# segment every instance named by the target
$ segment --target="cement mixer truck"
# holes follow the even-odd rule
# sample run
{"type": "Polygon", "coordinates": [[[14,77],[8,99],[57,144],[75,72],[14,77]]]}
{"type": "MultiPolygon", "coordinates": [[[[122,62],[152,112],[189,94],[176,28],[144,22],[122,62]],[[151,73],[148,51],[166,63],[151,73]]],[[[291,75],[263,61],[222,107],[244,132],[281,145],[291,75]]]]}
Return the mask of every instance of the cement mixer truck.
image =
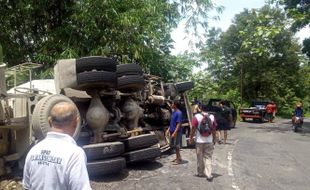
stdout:
{"type": "Polygon", "coordinates": [[[169,147],[163,132],[168,127],[171,112],[169,104],[171,100],[179,99],[183,108],[185,125],[189,125],[191,115],[189,103],[185,93],[193,87],[193,83],[189,81],[177,83],[164,83],[160,77],[144,73],[141,67],[136,64],[119,64],[116,60],[97,56],[74,59],[59,60],[54,68],[54,79],[48,80],[37,80],[31,81],[23,86],[17,86],[10,92],[6,91],[4,73],[5,68],[2,64],[0,75],[1,79],[0,130],[0,175],[9,172],[11,163],[19,163],[19,167],[23,167],[23,160],[27,152],[32,145],[43,139],[50,128],[47,118],[52,107],[59,102],[73,102],[79,111],[80,121],[77,125],[74,137],[79,145],[84,149],[88,160],[87,166],[90,176],[104,175],[119,172],[126,167],[127,163],[154,159],[160,156],[162,151],[169,147]]]}

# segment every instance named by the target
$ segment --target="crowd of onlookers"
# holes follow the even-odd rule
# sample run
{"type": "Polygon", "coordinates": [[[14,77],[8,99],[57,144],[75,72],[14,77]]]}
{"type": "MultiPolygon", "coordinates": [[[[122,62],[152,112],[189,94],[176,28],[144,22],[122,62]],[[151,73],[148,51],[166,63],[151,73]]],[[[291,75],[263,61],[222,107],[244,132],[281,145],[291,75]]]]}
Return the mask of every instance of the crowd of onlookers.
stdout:
{"type": "MultiPolygon", "coordinates": [[[[196,100],[192,105],[192,109],[193,117],[191,123],[192,127],[189,140],[190,144],[195,140],[197,159],[197,177],[206,177],[207,181],[212,181],[213,177],[211,173],[212,169],[212,156],[215,144],[226,144],[228,135],[227,131],[231,129],[232,125],[232,110],[224,104],[226,103],[222,101],[217,105],[217,111],[215,115],[205,112],[202,110],[200,102],[196,100]]],[[[180,106],[178,102],[174,101],[171,106],[172,110],[172,114],[169,127],[166,134],[170,136],[171,147],[176,149],[176,159],[173,160],[173,164],[180,164],[182,160],[180,152],[181,142],[183,132],[182,129],[182,113],[180,110],[180,106]]],[[[271,102],[266,105],[266,117],[269,122],[273,122],[274,119],[277,112],[277,105],[273,102],[271,102]]],[[[298,103],[293,113],[292,121],[293,123],[296,117],[303,117],[303,111],[300,103],[298,103]]]]}
{"type": "MultiPolygon", "coordinates": [[[[227,131],[231,129],[232,120],[232,116],[231,109],[226,106],[224,102],[220,102],[217,106],[218,110],[216,115],[211,114],[203,111],[197,100],[192,106],[192,110],[193,116],[191,121],[192,128],[190,134],[189,142],[191,145],[195,139],[196,152],[197,156],[197,177],[205,177],[208,181],[212,181],[213,177],[211,173],[212,169],[212,156],[215,144],[226,144],[228,135],[227,131]]],[[[170,138],[171,147],[175,149],[176,154],[176,158],[172,161],[174,165],[182,163],[182,157],[181,159],[180,149],[182,141],[182,113],[180,110],[180,105],[178,101],[174,101],[171,106],[172,110],[172,114],[169,127],[166,133],[170,138]]]]}
{"type": "MultiPolygon", "coordinates": [[[[79,119],[76,106],[72,103],[62,102],[55,105],[52,109],[48,119],[51,127],[51,131],[47,133],[46,138],[31,148],[26,158],[23,177],[23,187],[26,189],[52,189],[56,190],[73,189],[91,189],[89,178],[86,166],[86,155],[82,148],[78,146],[72,137],[76,129],[77,123],[79,119]]],[[[227,144],[227,132],[231,127],[231,120],[232,116],[231,111],[223,102],[219,102],[217,116],[204,112],[198,104],[193,104],[193,116],[191,122],[192,127],[189,138],[189,143],[192,144],[195,140],[197,160],[197,177],[204,177],[209,181],[213,181],[212,170],[212,156],[215,144],[227,144]]],[[[172,162],[177,165],[182,163],[182,159],[180,151],[182,140],[183,131],[182,126],[182,113],[180,110],[180,105],[178,101],[174,101],[171,105],[172,113],[169,127],[165,134],[170,137],[171,147],[175,149],[176,157],[172,162]]],[[[276,112],[276,106],[273,102],[266,106],[269,122],[272,122],[276,112]]],[[[296,117],[303,117],[303,111],[299,102],[293,113],[292,123],[296,117]]]]}

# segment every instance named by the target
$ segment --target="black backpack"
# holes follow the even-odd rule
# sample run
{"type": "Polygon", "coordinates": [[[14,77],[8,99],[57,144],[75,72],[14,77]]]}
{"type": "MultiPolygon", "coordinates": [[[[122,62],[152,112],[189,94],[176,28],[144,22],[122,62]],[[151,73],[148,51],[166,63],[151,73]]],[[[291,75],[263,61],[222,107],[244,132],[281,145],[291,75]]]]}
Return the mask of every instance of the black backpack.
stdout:
{"type": "Polygon", "coordinates": [[[201,136],[207,137],[208,136],[212,133],[212,129],[213,129],[211,120],[208,115],[204,115],[202,120],[199,124],[198,126],[198,130],[201,136]]]}

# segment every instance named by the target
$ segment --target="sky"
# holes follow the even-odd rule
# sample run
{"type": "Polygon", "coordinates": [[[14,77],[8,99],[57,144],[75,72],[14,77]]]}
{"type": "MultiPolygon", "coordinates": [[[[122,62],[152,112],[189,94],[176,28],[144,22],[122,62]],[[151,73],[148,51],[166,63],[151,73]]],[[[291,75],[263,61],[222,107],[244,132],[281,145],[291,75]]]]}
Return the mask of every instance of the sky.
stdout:
{"type": "MultiPolygon", "coordinates": [[[[265,0],[214,0],[215,4],[224,6],[224,10],[222,14],[218,15],[220,16],[220,20],[218,21],[209,20],[209,26],[212,27],[217,27],[222,29],[222,31],[226,31],[230,25],[232,20],[236,14],[242,12],[245,8],[249,9],[256,8],[260,8],[265,4],[265,0]]],[[[174,55],[180,54],[187,50],[191,51],[194,49],[189,47],[188,43],[189,39],[186,39],[186,35],[184,31],[184,22],[181,22],[178,27],[178,28],[174,30],[171,34],[172,38],[175,42],[174,47],[176,49],[172,49],[171,53],[174,55]]],[[[310,37],[310,29],[309,27],[302,30],[296,34],[296,37],[300,38],[299,39],[300,44],[304,38],[309,37],[310,37]]]]}

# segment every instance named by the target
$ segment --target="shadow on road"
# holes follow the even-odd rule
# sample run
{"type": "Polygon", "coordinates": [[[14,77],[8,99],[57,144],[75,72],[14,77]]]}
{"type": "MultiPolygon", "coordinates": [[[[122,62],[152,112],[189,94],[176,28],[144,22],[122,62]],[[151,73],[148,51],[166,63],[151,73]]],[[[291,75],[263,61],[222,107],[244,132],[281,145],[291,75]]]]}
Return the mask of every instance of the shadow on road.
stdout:
{"type": "Polygon", "coordinates": [[[290,129],[292,128],[285,126],[286,127],[272,126],[250,126],[246,128],[251,129],[261,130],[265,132],[275,132],[284,133],[292,130],[290,129]]]}
{"type": "MultiPolygon", "coordinates": [[[[223,146],[228,145],[234,145],[234,143],[228,142],[226,142],[226,144],[223,143],[219,145],[225,145],[223,146]]],[[[228,139],[232,141],[235,139],[228,139]]]]}
{"type": "Polygon", "coordinates": [[[101,176],[91,177],[90,179],[91,181],[100,182],[115,182],[120,181],[128,177],[129,173],[128,170],[123,170],[122,172],[115,174],[110,174],[101,176]]]}
{"type": "Polygon", "coordinates": [[[212,174],[213,178],[216,178],[222,176],[221,174],[213,173],[212,174]]]}
{"type": "Polygon", "coordinates": [[[241,121],[239,122],[246,123],[251,123],[261,125],[265,123],[269,123],[267,121],[263,121],[253,120],[244,120],[246,121],[241,121]]]}
{"type": "MultiPolygon", "coordinates": [[[[310,122],[307,118],[307,121],[304,121],[302,128],[299,132],[296,133],[299,133],[303,136],[309,136],[310,138],[310,122]]],[[[285,124],[289,126],[289,130],[292,130],[291,125],[292,127],[292,123],[291,120],[287,120],[289,121],[282,121],[281,124],[285,124]]]]}
{"type": "Polygon", "coordinates": [[[144,162],[140,162],[127,164],[127,168],[131,170],[156,170],[162,167],[164,167],[162,166],[164,165],[159,162],[155,161],[142,161],[144,162]]]}
{"type": "Polygon", "coordinates": [[[116,174],[110,174],[102,176],[94,177],[91,178],[91,181],[100,182],[114,182],[121,181],[128,177],[129,176],[129,172],[130,170],[134,170],[139,171],[137,170],[144,171],[151,171],[156,170],[162,167],[163,165],[160,163],[156,161],[145,161],[141,162],[133,163],[128,163],[127,165],[127,169],[125,169],[121,172],[116,174]]]}
{"type": "MultiPolygon", "coordinates": [[[[292,125],[291,120],[284,120],[276,123],[266,124],[262,126],[260,125],[247,126],[247,128],[251,129],[262,130],[266,132],[276,132],[280,133],[293,132],[292,129],[292,125]]],[[[304,121],[302,128],[298,133],[303,136],[309,136],[310,138],[310,121],[304,121]]]]}

